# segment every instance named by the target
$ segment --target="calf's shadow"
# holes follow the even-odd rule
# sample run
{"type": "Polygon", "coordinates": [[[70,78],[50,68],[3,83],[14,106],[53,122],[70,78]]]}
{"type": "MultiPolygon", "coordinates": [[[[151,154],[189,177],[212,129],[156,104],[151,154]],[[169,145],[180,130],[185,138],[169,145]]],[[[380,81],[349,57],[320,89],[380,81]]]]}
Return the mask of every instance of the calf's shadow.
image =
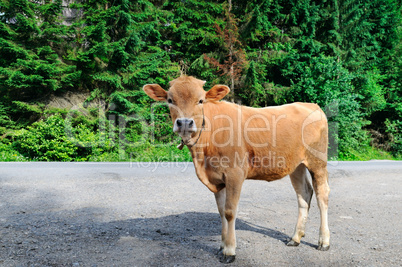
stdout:
{"type": "MultiPolygon", "coordinates": [[[[220,244],[221,226],[220,216],[216,213],[194,212],[186,212],[180,214],[154,218],[138,218],[120,221],[116,221],[110,222],[105,225],[100,226],[103,232],[107,230],[109,236],[119,237],[125,235],[132,236],[143,240],[156,241],[163,243],[179,245],[196,250],[202,250],[214,255],[216,255],[220,244]]],[[[236,230],[250,231],[276,239],[286,244],[291,238],[282,232],[268,228],[259,226],[241,219],[237,219],[236,224],[236,230]]],[[[317,247],[310,243],[302,241],[303,244],[313,247],[317,247]]]]}

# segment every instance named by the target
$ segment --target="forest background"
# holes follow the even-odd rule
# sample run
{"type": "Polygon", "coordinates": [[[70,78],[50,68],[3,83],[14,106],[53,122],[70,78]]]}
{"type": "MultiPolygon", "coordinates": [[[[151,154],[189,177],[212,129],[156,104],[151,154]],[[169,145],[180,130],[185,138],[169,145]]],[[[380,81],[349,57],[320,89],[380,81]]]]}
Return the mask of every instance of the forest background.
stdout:
{"type": "Polygon", "coordinates": [[[207,81],[205,88],[209,89],[216,83],[227,84],[233,90],[226,100],[256,107],[272,106],[298,101],[318,103],[326,112],[330,123],[330,158],[341,160],[402,159],[402,53],[401,0],[334,0],[322,1],[300,0],[201,1],[189,0],[125,0],[53,1],[0,0],[0,161],[191,161],[188,150],[179,151],[176,147],[179,141],[172,131],[166,105],[154,104],[142,91],[142,86],[148,83],[158,83],[167,90],[169,81],[184,73],[207,81]]]}

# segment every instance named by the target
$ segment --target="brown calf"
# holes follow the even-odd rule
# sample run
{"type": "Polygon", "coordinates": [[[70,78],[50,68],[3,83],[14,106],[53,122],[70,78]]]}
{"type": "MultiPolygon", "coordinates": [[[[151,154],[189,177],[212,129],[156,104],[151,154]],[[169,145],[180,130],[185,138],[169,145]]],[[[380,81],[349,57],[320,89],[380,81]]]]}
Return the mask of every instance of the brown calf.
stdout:
{"type": "Polygon", "coordinates": [[[319,233],[318,250],[328,250],[330,237],[327,218],[329,188],[328,184],[327,161],[328,129],[326,116],[316,104],[297,103],[274,107],[260,108],[252,108],[222,101],[218,103],[230,90],[226,85],[215,85],[207,93],[203,88],[205,82],[189,76],[182,76],[170,82],[170,90],[166,91],[156,84],[146,84],[143,89],[152,99],[167,102],[174,125],[172,129],[182,137],[182,145],[186,145],[191,152],[197,176],[215,195],[222,222],[222,240],[220,252],[220,261],[227,263],[234,261],[236,244],[235,223],[242,184],[247,179],[273,181],[289,175],[297,196],[299,211],[296,227],[292,238],[287,245],[298,246],[303,235],[314,187],[321,216],[321,224],[319,233]],[[307,178],[307,169],[312,176],[313,188],[307,178]]]}

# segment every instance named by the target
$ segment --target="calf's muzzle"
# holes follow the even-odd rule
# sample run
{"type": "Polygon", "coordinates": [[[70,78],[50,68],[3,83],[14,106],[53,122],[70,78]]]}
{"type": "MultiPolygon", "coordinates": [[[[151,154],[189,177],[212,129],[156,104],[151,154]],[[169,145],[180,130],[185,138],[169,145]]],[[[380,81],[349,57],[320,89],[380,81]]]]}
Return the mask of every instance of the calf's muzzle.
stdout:
{"type": "Polygon", "coordinates": [[[179,118],[175,120],[173,131],[175,132],[184,134],[188,133],[192,133],[197,131],[197,128],[193,119],[189,118],[179,118]]]}

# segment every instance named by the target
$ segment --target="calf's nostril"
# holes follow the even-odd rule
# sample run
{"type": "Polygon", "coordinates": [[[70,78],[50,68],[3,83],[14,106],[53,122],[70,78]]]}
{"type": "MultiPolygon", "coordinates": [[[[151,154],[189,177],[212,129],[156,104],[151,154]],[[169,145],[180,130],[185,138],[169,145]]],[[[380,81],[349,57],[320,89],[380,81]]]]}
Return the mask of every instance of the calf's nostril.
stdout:
{"type": "Polygon", "coordinates": [[[194,121],[192,120],[190,120],[189,125],[190,127],[193,126],[194,121]]]}
{"type": "Polygon", "coordinates": [[[181,120],[177,120],[176,122],[178,127],[181,127],[182,125],[182,124],[181,120]]]}

